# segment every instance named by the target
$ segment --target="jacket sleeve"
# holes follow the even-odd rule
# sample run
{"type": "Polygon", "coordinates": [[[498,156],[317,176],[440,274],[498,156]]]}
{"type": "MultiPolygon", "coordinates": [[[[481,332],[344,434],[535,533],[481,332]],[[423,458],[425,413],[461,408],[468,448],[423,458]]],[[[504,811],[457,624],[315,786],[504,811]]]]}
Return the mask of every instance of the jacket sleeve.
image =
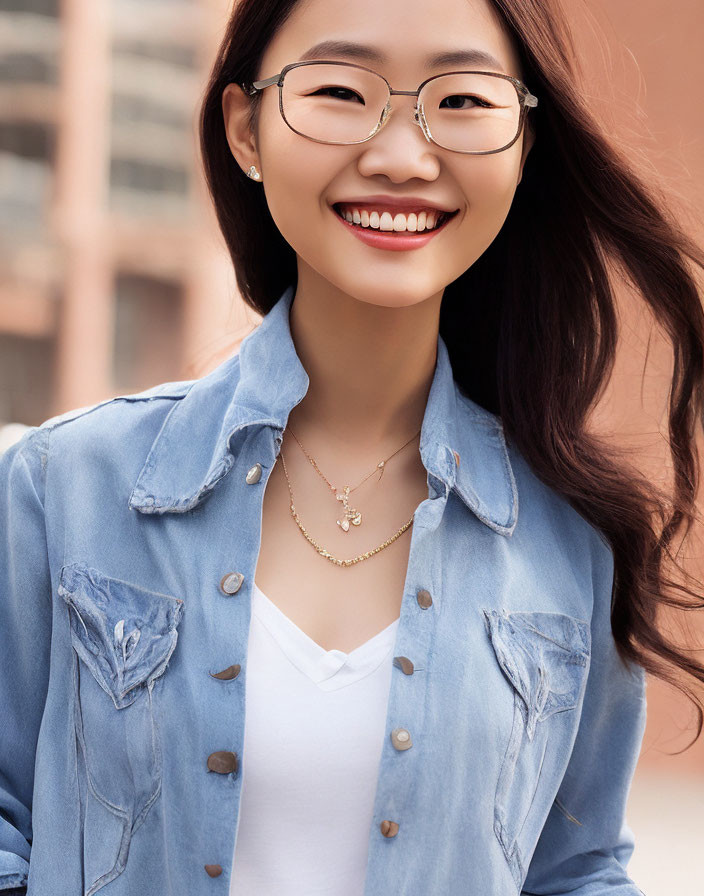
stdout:
{"type": "Polygon", "coordinates": [[[610,622],[611,589],[613,581],[614,559],[611,549],[602,544],[594,569],[594,599],[591,628],[592,643],[591,658],[579,727],[565,774],[531,860],[521,896],[643,896],[643,892],[628,875],[626,869],[635,845],[634,837],[625,817],[627,799],[638,759],[646,724],[646,676],[642,667],[623,663],[617,653],[610,622]]]}
{"type": "Polygon", "coordinates": [[[28,877],[32,836],[32,804],[36,747],[48,688],[51,630],[51,591],[44,512],[44,489],[49,430],[35,427],[25,432],[21,439],[0,455],[0,896],[24,894],[28,877]]]}

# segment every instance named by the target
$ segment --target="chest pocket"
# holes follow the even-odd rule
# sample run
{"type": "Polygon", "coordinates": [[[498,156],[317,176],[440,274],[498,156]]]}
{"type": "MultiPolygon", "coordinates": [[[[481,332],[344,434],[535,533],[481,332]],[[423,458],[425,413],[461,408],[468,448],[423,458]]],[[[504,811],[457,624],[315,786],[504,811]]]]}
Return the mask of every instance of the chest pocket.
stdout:
{"type": "Polygon", "coordinates": [[[132,835],[142,823],[161,791],[162,757],[156,714],[159,686],[174,651],[184,607],[184,600],[106,576],[91,567],[75,564],[62,568],[58,592],[68,606],[71,641],[76,660],[74,667],[74,720],[77,742],[84,761],[78,770],[84,783],[84,851],[85,895],[90,896],[123,872],[132,835]]]}
{"type": "Polygon", "coordinates": [[[546,757],[559,762],[559,744],[568,742],[576,721],[572,712],[580,703],[586,682],[591,652],[591,632],[588,624],[567,614],[536,611],[510,612],[484,608],[483,613],[486,627],[496,659],[511,688],[513,707],[511,734],[501,766],[496,790],[494,828],[505,854],[519,891],[525,878],[524,855],[533,847],[538,831],[528,831],[526,822],[539,787],[546,757]],[[549,738],[552,745],[551,758],[547,754],[549,738]]]}

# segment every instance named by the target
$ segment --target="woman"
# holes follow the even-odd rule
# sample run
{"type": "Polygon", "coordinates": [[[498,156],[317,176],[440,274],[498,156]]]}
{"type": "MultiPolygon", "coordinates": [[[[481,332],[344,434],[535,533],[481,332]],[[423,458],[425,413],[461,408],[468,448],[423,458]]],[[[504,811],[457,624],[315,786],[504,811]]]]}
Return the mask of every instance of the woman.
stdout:
{"type": "MultiPolygon", "coordinates": [[[[626,869],[635,843],[623,813],[646,718],[645,671],[704,679],[704,669],[655,629],[655,610],[671,596],[664,561],[681,522],[694,520],[695,426],[702,411],[704,317],[687,259],[702,264],[702,254],[668,219],[593,121],[574,84],[566,24],[553,0],[438,0],[434,3],[324,0],[243,0],[234,8],[204,101],[200,130],[206,174],[245,302],[266,316],[233,357],[201,380],[162,385],[53,418],[25,435],[0,464],[0,668],[1,672],[0,887],[30,894],[345,894],[639,894],[626,869]],[[624,468],[586,425],[610,371],[615,349],[615,306],[606,267],[613,262],[630,276],[672,339],[676,361],[670,416],[676,491],[672,499],[624,468]]],[[[701,582],[685,594],[701,607],[701,582]]]]}

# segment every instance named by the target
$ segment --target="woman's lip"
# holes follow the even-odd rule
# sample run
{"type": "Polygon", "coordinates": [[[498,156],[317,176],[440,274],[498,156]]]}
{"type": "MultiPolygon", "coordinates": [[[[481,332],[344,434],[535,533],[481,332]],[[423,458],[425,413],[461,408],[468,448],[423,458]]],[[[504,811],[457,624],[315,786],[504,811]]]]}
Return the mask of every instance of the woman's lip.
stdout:
{"type": "Polygon", "coordinates": [[[444,230],[448,223],[456,216],[457,212],[451,213],[443,224],[429,231],[424,231],[419,233],[406,231],[383,231],[372,228],[363,228],[349,222],[338,213],[332,206],[331,208],[334,217],[363,242],[375,248],[381,248],[393,251],[404,251],[422,247],[427,243],[437,234],[444,230]]]}

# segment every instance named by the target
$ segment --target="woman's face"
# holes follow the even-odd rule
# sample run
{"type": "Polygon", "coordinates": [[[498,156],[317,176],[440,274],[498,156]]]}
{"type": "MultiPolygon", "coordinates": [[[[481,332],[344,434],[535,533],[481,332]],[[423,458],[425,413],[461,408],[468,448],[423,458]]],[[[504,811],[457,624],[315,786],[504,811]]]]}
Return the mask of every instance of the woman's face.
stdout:
{"type": "MultiPolygon", "coordinates": [[[[372,139],[355,145],[334,145],[315,142],[292,131],[280,116],[277,86],[263,90],[257,133],[251,136],[244,126],[246,102],[238,85],[228,85],[222,99],[229,144],[244,172],[254,163],[260,172],[269,210],[280,232],[298,255],[299,284],[322,280],[359,301],[386,306],[408,306],[438,295],[480,257],[497,235],[509,211],[532,138],[525,127],[517,142],[505,151],[485,156],[461,154],[429,143],[413,119],[414,97],[391,96],[392,116],[372,139]],[[400,251],[368,245],[340,220],[332,205],[342,200],[358,200],[381,195],[397,198],[415,197],[458,214],[424,245],[400,251]]],[[[318,55],[364,65],[383,75],[394,89],[415,90],[424,79],[444,71],[481,69],[499,71],[523,79],[516,52],[490,0],[355,0],[302,0],[268,45],[256,77],[263,79],[276,74],[322,40],[344,40],[377,48],[386,61],[373,62],[347,56],[318,55]],[[471,49],[486,51],[500,61],[500,69],[482,65],[452,65],[426,70],[425,58],[443,51],[471,49]]]]}

